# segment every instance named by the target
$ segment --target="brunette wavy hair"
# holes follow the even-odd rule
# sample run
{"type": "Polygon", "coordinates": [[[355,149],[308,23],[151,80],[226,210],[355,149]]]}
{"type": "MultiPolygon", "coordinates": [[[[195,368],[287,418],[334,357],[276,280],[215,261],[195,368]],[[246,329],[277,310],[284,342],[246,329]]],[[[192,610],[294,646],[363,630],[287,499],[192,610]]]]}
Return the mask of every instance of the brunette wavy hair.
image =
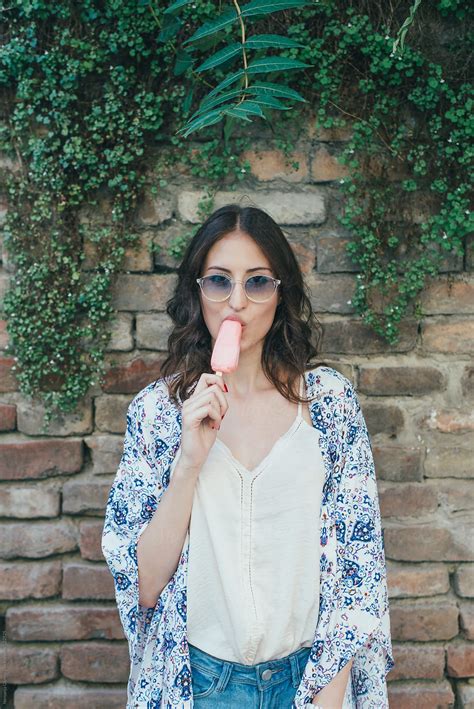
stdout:
{"type": "Polygon", "coordinates": [[[188,398],[202,373],[211,371],[211,337],[202,315],[196,278],[200,277],[206,256],[209,250],[219,239],[239,229],[251,237],[269,260],[276,278],[281,279],[280,290],[281,300],[277,307],[273,323],[264,340],[261,363],[265,374],[283,396],[293,402],[309,403],[310,399],[300,397],[298,384],[305,370],[327,363],[310,361],[316,357],[322,334],[322,327],[313,312],[308,290],[293,252],[280,227],[266,212],[258,207],[229,204],[214,211],[200,227],[188,245],[178,270],[178,281],[173,295],[167,302],[166,311],[174,323],[174,327],[168,339],[168,355],[161,365],[161,375],[166,378],[171,399],[178,405],[188,398]]]}

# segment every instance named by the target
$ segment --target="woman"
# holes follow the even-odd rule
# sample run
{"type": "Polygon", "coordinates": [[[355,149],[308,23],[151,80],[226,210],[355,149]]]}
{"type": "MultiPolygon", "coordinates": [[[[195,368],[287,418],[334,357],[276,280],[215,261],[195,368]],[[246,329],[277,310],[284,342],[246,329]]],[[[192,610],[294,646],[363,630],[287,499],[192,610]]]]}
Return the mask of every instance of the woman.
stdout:
{"type": "Polygon", "coordinates": [[[283,233],[271,217],[258,208],[229,205],[215,211],[198,230],[187,249],[178,272],[178,284],[166,310],[174,323],[160,379],[144,388],[129,405],[123,455],[108,500],[101,548],[113,575],[120,618],[128,640],[131,663],[127,707],[242,708],[288,709],[310,704],[328,709],[387,708],[386,674],[393,667],[384,551],[372,450],[358,398],[349,380],[329,366],[309,364],[317,353],[310,336],[317,328],[298,264],[283,233]],[[243,323],[238,369],[222,378],[210,370],[211,354],[221,323],[229,316],[243,323]]]}

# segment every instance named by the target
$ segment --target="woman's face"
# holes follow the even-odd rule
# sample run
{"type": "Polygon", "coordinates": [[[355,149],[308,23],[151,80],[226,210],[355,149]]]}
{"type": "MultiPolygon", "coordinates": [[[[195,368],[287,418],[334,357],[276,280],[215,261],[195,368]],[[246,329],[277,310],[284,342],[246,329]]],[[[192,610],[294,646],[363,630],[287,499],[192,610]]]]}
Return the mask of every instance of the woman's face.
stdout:
{"type": "MultiPolygon", "coordinates": [[[[200,291],[200,300],[203,317],[214,344],[221,324],[227,317],[236,316],[243,324],[241,343],[241,353],[254,347],[260,343],[263,347],[263,341],[272,325],[280,297],[278,288],[269,300],[262,303],[256,303],[247,298],[242,284],[236,283],[230,297],[224,302],[213,302],[204,297],[200,291]]],[[[244,281],[252,275],[268,275],[276,278],[269,261],[254,240],[244,232],[237,230],[223,237],[211,247],[207,254],[201,275],[224,274],[235,280],[244,281]]]]}

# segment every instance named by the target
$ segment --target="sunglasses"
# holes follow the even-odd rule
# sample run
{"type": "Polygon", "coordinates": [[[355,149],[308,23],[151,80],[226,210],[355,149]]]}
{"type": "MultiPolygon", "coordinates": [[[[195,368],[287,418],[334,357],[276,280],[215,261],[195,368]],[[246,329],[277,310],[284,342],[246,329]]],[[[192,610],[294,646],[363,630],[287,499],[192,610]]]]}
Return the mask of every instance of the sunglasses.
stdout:
{"type": "Polygon", "coordinates": [[[199,285],[203,296],[209,300],[215,302],[222,302],[228,299],[231,295],[236,283],[242,283],[246,294],[249,299],[254,302],[259,303],[267,301],[272,297],[282,280],[263,275],[258,275],[247,278],[245,282],[239,281],[235,281],[226,275],[220,274],[214,274],[205,277],[197,278],[196,281],[199,285]]]}

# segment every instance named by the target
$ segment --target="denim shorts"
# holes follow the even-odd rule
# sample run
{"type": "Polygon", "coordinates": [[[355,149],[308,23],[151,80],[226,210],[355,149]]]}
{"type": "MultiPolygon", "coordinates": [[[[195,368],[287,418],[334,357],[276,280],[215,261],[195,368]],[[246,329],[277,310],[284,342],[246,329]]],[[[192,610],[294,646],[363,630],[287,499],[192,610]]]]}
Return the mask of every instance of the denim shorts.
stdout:
{"type": "Polygon", "coordinates": [[[304,647],[283,658],[251,665],[246,665],[219,659],[190,644],[189,645],[193,695],[195,709],[291,709],[292,705],[312,648],[304,647]]]}

